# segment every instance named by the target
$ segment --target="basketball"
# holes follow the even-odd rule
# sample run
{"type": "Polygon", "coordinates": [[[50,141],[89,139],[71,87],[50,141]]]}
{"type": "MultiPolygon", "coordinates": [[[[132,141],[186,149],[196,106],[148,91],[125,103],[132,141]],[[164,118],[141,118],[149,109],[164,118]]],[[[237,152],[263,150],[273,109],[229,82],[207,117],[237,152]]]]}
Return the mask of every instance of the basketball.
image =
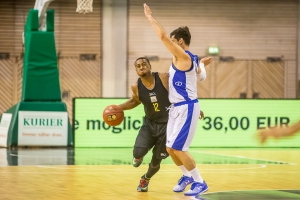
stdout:
{"type": "Polygon", "coordinates": [[[124,118],[124,113],[122,108],[120,106],[116,105],[110,105],[106,107],[103,112],[103,119],[106,123],[107,124],[111,126],[115,126],[120,125],[124,118]]]}

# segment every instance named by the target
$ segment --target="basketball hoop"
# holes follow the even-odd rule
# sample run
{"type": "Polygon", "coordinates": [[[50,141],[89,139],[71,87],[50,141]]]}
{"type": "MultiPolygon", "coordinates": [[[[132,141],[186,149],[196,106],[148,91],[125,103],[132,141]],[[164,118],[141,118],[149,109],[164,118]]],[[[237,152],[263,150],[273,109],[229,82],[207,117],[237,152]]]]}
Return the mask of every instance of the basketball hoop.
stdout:
{"type": "Polygon", "coordinates": [[[93,0],[77,0],[77,7],[76,12],[83,14],[89,13],[93,11],[93,6],[92,8],[93,0]]]}

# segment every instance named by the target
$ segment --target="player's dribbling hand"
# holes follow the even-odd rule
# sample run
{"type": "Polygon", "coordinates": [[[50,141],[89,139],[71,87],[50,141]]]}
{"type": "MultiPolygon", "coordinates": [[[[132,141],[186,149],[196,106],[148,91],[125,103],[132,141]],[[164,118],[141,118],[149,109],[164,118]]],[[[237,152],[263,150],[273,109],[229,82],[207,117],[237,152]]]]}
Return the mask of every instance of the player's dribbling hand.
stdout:
{"type": "Polygon", "coordinates": [[[212,57],[205,57],[201,59],[200,62],[202,62],[204,65],[205,66],[209,65],[211,63],[212,59],[212,57]]]}
{"type": "Polygon", "coordinates": [[[200,120],[204,118],[204,114],[200,109],[200,117],[199,118],[200,120]]]}
{"type": "Polygon", "coordinates": [[[152,13],[150,8],[145,2],[144,5],[144,12],[146,17],[150,17],[152,13]]]}

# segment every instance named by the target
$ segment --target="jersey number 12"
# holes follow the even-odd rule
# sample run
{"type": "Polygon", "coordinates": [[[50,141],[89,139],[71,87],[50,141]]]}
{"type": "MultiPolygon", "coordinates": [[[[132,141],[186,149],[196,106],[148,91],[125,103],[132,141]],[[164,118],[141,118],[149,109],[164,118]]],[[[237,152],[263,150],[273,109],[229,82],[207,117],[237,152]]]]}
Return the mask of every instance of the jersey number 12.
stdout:
{"type": "Polygon", "coordinates": [[[154,108],[155,112],[159,112],[160,111],[158,107],[159,106],[158,103],[153,103],[154,108]]]}

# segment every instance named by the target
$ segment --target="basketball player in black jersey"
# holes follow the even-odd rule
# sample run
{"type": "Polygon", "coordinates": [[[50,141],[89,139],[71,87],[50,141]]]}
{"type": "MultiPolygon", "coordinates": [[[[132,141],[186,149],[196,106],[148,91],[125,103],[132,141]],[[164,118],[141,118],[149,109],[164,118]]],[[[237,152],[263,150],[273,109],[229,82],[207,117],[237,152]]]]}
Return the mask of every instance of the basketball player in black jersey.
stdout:
{"type": "Polygon", "coordinates": [[[153,155],[147,172],[141,178],[137,191],[142,192],[147,192],[150,178],[159,171],[161,161],[169,156],[166,150],[166,130],[168,118],[168,108],[170,105],[168,98],[168,73],[151,72],[151,66],[149,60],[143,57],[139,57],[134,63],[136,72],[139,77],[136,83],[131,86],[132,92],[132,97],[127,101],[119,106],[124,110],[128,110],[134,108],[142,103],[144,107],[145,115],[143,124],[136,138],[133,153],[133,159],[132,163],[134,167],[139,167],[142,162],[143,158],[148,152],[152,148],[153,155]]]}
{"type": "MultiPolygon", "coordinates": [[[[140,57],[134,63],[136,71],[139,78],[136,83],[131,86],[132,92],[131,98],[124,103],[119,105],[124,110],[129,110],[136,107],[142,103],[144,106],[145,115],[143,124],[136,138],[133,153],[133,159],[132,163],[134,167],[139,167],[143,161],[143,157],[153,148],[152,152],[153,152],[152,158],[147,172],[141,178],[140,183],[137,188],[137,191],[142,192],[147,192],[150,178],[159,171],[161,161],[169,156],[166,150],[166,130],[168,118],[168,109],[170,105],[168,98],[168,73],[151,72],[151,66],[149,60],[144,57],[140,57]]],[[[201,60],[207,66],[211,61],[211,57],[201,60]]],[[[200,119],[204,117],[203,112],[200,113],[201,118],[200,119]]]]}

